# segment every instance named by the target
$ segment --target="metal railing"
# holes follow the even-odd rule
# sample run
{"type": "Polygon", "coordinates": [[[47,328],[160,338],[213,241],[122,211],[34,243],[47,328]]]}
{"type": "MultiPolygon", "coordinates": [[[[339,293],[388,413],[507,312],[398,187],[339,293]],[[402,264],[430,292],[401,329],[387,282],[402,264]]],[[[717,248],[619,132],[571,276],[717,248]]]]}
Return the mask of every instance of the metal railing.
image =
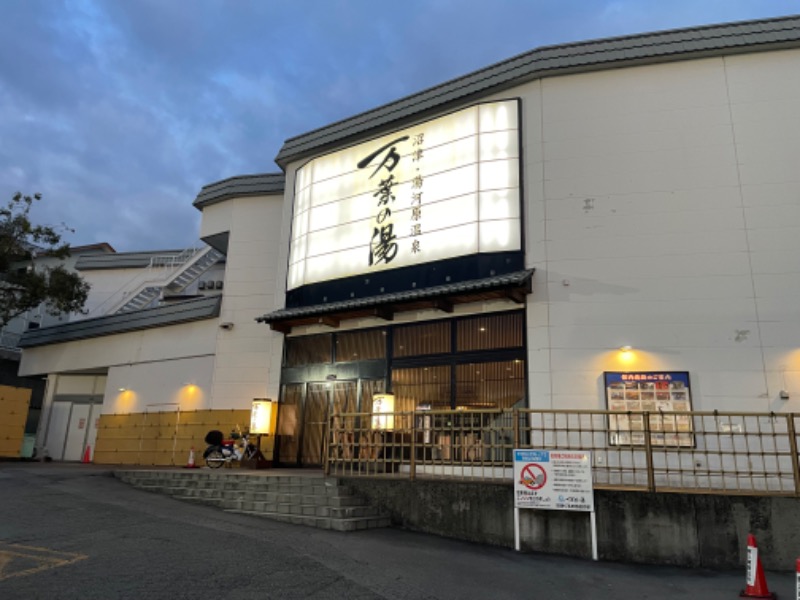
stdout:
{"type": "Polygon", "coordinates": [[[113,313],[148,287],[163,287],[176,277],[186,264],[195,258],[202,250],[210,248],[206,246],[193,246],[175,254],[157,255],[151,257],[147,268],[138,271],[117,290],[100,303],[89,310],[86,314],[76,316],[76,320],[103,316],[113,313]]]}
{"type": "Polygon", "coordinates": [[[178,253],[151,256],[149,268],[173,268],[173,269],[186,263],[202,250],[206,247],[204,246],[200,245],[185,249],[178,253]]]}
{"type": "Polygon", "coordinates": [[[325,438],[325,469],[329,474],[350,476],[447,477],[475,480],[513,481],[512,453],[515,448],[580,450],[592,452],[594,484],[596,488],[670,492],[800,496],[800,473],[798,467],[798,430],[800,413],[674,412],[667,413],[516,409],[512,410],[425,411],[384,414],[356,413],[333,414],[329,420],[325,438]]]}

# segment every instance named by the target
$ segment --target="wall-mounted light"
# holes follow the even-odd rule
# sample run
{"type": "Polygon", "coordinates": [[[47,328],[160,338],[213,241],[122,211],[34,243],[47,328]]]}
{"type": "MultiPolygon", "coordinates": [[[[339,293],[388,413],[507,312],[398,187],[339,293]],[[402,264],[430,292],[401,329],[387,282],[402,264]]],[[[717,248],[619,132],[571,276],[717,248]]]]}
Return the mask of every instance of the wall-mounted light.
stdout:
{"type": "Polygon", "coordinates": [[[617,356],[617,361],[624,364],[630,364],[634,363],[637,359],[637,355],[634,349],[631,345],[623,345],[619,347],[619,352],[617,356]]]}
{"type": "Polygon", "coordinates": [[[234,325],[234,323],[230,322],[221,322],[219,326],[221,329],[228,330],[228,331],[233,329],[234,325]]]}
{"type": "Polygon", "coordinates": [[[127,391],[127,388],[125,387],[119,387],[118,390],[119,392],[123,392],[127,391]]]}

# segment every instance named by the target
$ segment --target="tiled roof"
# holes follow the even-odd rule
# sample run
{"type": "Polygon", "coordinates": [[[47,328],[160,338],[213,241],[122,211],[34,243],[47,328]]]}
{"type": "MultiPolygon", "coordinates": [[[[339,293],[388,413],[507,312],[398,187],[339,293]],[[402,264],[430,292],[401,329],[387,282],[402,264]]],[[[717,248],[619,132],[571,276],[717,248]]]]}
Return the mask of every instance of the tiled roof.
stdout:
{"type": "Polygon", "coordinates": [[[259,322],[270,323],[285,320],[309,317],[337,312],[345,312],[399,303],[405,303],[436,298],[447,295],[454,295],[493,290],[502,288],[527,285],[534,273],[532,269],[480,279],[448,284],[425,288],[415,289],[369,297],[287,309],[281,309],[257,318],[259,322]]]}
{"type": "Polygon", "coordinates": [[[532,80],[555,75],[638,65],[800,46],[800,15],[777,18],[689,28],[543,47],[539,48],[374,109],[287,140],[275,160],[284,169],[288,163],[342,143],[346,140],[385,130],[426,114],[464,101],[504,90],[532,80]]]}
{"type": "Polygon", "coordinates": [[[19,347],[24,348],[75,341],[85,339],[183,323],[218,317],[220,309],[221,296],[217,295],[168,304],[154,308],[115,314],[29,330],[24,333],[19,343],[19,347]]]}
{"type": "Polygon", "coordinates": [[[285,182],[284,173],[267,173],[261,174],[237,176],[203,186],[193,205],[200,210],[207,206],[238,196],[248,196],[274,194],[283,194],[285,182]]]}

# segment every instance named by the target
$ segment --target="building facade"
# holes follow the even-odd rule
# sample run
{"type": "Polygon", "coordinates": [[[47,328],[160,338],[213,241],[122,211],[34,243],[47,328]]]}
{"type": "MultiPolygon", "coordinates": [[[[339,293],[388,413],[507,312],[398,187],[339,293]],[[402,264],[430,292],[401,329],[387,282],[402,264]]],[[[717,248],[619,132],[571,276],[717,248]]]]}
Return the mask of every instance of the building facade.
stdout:
{"type": "MultiPolygon", "coordinates": [[[[24,332],[61,323],[69,319],[67,315],[51,314],[44,304],[13,317],[0,329],[0,424],[0,456],[12,458],[18,457],[31,458],[35,448],[35,439],[43,403],[45,383],[41,377],[22,377],[18,375],[21,353],[18,344],[24,332]]],[[[99,255],[115,252],[110,245],[103,243],[86,246],[70,247],[71,257],[59,258],[42,251],[37,252],[32,260],[16,262],[14,269],[46,269],[58,266],[74,271],[78,256],[99,255]]]]}
{"type": "MultiPolygon", "coordinates": [[[[286,142],[276,158],[282,173],[236,177],[204,187],[194,203],[202,212],[201,238],[225,257],[221,292],[42,329],[24,335],[22,374],[48,375],[48,403],[79,389],[95,396],[111,440],[117,418],[124,443],[108,443],[96,460],[170,464],[188,444],[199,445],[204,424],[227,411],[247,411],[253,398],[270,397],[281,402],[274,459],[282,464],[320,464],[323,424],[332,411],[372,411],[374,394],[392,392],[396,410],[531,408],[692,411],[797,412],[800,405],[800,177],[796,159],[800,154],[800,17],[786,17],[541,48],[286,142]],[[150,447],[130,429],[132,414],[173,434],[170,448],[150,447]],[[190,411],[205,411],[202,422],[178,427],[190,411]]],[[[637,432],[632,425],[619,443],[631,443],[637,432]]],[[[40,429],[39,443],[49,445],[48,434],[40,429]]]]}

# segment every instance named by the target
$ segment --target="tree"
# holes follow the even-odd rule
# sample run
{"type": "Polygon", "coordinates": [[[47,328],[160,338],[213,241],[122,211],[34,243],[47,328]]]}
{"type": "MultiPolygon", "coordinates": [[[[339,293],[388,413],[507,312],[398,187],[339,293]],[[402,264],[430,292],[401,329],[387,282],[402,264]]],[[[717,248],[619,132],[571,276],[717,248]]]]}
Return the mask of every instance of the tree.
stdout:
{"type": "Polygon", "coordinates": [[[52,226],[32,225],[29,215],[33,203],[41,200],[41,193],[30,196],[17,192],[9,203],[0,208],[0,327],[17,316],[40,305],[51,315],[82,311],[87,298],[90,286],[77,274],[65,268],[63,260],[70,256],[69,246],[61,241],[61,233],[52,226]],[[43,261],[44,257],[56,260],[43,261]]]}

